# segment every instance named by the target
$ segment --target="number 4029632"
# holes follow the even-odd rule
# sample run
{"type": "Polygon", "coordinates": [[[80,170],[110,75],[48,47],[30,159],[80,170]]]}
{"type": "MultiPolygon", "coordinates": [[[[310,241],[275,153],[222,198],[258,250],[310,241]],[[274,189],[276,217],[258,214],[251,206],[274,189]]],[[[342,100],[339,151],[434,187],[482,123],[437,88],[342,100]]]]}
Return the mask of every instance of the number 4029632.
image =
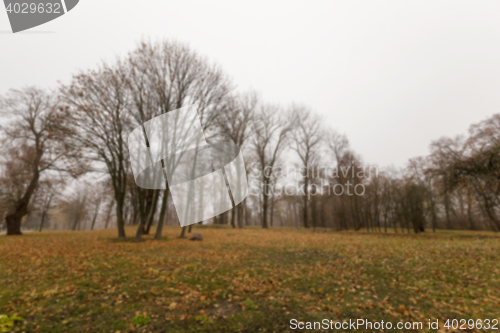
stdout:
{"type": "Polygon", "coordinates": [[[61,14],[62,7],[60,3],[9,3],[6,9],[9,14],[12,13],[36,13],[61,14]]]}
{"type": "Polygon", "coordinates": [[[463,319],[451,319],[453,320],[448,319],[444,325],[445,328],[454,330],[459,329],[499,329],[498,323],[499,323],[498,319],[476,319],[478,320],[470,319],[469,320],[463,319]]]}

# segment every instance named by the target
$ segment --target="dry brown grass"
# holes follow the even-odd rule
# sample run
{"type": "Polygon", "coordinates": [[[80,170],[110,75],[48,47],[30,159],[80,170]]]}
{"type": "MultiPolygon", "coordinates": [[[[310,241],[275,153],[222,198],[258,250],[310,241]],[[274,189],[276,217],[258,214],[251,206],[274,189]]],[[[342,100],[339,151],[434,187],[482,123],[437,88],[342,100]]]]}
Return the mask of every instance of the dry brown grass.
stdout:
{"type": "MultiPolygon", "coordinates": [[[[167,227],[167,240],[155,241],[148,235],[144,242],[116,241],[116,230],[28,233],[20,237],[0,236],[0,314],[18,314],[26,318],[17,330],[45,332],[106,332],[123,331],[179,332],[288,331],[291,318],[307,321],[322,319],[341,320],[363,318],[396,322],[400,320],[426,322],[428,318],[444,320],[450,318],[472,318],[491,319],[500,317],[500,237],[490,233],[450,232],[427,233],[420,235],[387,235],[277,228],[269,230],[254,228],[239,229],[195,227],[205,238],[201,243],[176,238],[181,228],[167,227]],[[152,318],[149,323],[140,326],[134,316],[152,318]]],[[[127,229],[131,236],[135,230],[127,229]]]]}

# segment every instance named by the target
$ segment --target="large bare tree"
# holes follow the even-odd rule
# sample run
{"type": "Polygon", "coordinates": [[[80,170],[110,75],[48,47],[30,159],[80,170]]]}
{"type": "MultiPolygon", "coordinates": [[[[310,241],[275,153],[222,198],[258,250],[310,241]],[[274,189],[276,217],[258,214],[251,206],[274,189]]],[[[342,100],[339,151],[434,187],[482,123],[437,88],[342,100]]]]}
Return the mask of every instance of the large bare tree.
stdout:
{"type": "MultiPolygon", "coordinates": [[[[63,166],[59,163],[67,157],[68,152],[64,136],[68,133],[65,128],[65,120],[61,113],[60,105],[57,98],[54,94],[35,87],[30,87],[20,90],[11,90],[4,96],[0,96],[0,115],[7,119],[7,124],[0,127],[4,145],[2,149],[11,151],[5,155],[12,159],[4,161],[7,165],[7,172],[20,173],[10,175],[9,182],[16,182],[17,193],[11,196],[12,201],[6,217],[7,235],[21,235],[21,224],[23,217],[27,215],[30,201],[36,190],[42,174],[49,169],[59,169],[63,166]]],[[[71,170],[76,173],[78,169],[71,170]]]]}
{"type": "MultiPolygon", "coordinates": [[[[226,99],[232,88],[230,81],[220,68],[184,44],[165,40],[156,42],[144,41],[127,56],[127,85],[131,98],[130,113],[135,122],[139,126],[154,117],[192,104],[196,105],[203,129],[210,135],[217,123],[217,119],[227,104],[226,99]]],[[[140,240],[142,233],[148,230],[152,222],[152,217],[156,209],[156,204],[160,196],[157,190],[139,190],[139,200],[145,201],[138,206],[142,209],[141,222],[136,234],[136,239],[140,240]]],[[[165,214],[169,189],[168,184],[163,194],[157,230],[155,238],[160,238],[165,214]]],[[[182,229],[183,236],[186,229],[182,229]]]]}
{"type": "Polygon", "coordinates": [[[126,88],[127,82],[124,67],[120,62],[113,67],[104,64],[96,70],[87,71],[74,76],[70,84],[61,87],[61,93],[64,101],[69,107],[65,115],[71,122],[73,128],[72,145],[73,149],[81,149],[85,154],[86,159],[93,162],[94,170],[109,173],[114,193],[118,233],[118,238],[125,238],[124,208],[127,186],[127,174],[129,166],[128,155],[128,149],[126,145],[126,140],[132,124],[128,110],[131,102],[126,88]]]}

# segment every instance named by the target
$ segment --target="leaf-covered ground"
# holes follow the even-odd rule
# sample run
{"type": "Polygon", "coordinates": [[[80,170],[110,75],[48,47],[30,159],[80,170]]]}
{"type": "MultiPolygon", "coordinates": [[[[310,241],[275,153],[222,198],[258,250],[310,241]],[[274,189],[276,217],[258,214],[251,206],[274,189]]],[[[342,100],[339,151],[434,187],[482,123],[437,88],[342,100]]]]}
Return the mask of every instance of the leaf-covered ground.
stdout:
{"type": "MultiPolygon", "coordinates": [[[[164,241],[154,241],[147,235],[144,242],[116,241],[116,230],[68,232],[55,231],[27,233],[20,237],[0,236],[0,315],[24,317],[24,321],[15,324],[14,330],[32,332],[290,332],[290,319],[309,322],[325,319],[336,321],[364,318],[374,321],[421,321],[426,325],[428,319],[440,319],[441,327],[445,319],[500,319],[500,237],[492,233],[443,231],[418,235],[356,233],[277,228],[268,230],[253,228],[238,229],[195,227],[205,238],[201,243],[177,238],[180,227],[168,227],[164,241]]],[[[128,228],[128,235],[135,231],[128,228]]]]}

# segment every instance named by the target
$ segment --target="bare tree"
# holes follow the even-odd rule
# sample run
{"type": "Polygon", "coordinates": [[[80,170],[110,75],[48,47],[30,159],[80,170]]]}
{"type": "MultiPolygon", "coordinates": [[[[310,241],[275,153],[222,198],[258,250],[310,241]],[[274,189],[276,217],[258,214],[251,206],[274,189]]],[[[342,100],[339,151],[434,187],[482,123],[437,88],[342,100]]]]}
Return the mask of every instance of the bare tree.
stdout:
{"type": "MultiPolygon", "coordinates": [[[[294,106],[293,109],[297,122],[293,132],[293,143],[291,146],[298,156],[301,164],[302,178],[303,214],[303,221],[305,228],[309,227],[308,213],[309,189],[311,182],[315,176],[315,168],[320,158],[320,153],[322,138],[324,135],[321,123],[321,119],[304,106],[294,106]]],[[[316,227],[316,219],[313,217],[313,226],[316,227]]],[[[316,208],[312,205],[313,210],[316,208]]]]}
{"type": "Polygon", "coordinates": [[[11,149],[11,156],[16,159],[7,162],[22,165],[23,175],[23,183],[18,183],[18,192],[6,217],[7,235],[21,235],[21,219],[27,215],[30,201],[36,189],[41,176],[46,170],[59,168],[58,164],[67,154],[67,147],[63,144],[64,138],[64,123],[65,119],[61,117],[58,101],[54,95],[43,90],[34,87],[30,87],[22,90],[11,90],[6,95],[0,98],[0,114],[9,120],[7,126],[1,126],[0,129],[4,137],[4,149],[11,149]]]}
{"type": "MultiPolygon", "coordinates": [[[[133,102],[130,106],[130,112],[137,125],[142,125],[145,121],[162,114],[190,105],[196,105],[203,129],[208,134],[216,124],[216,120],[225,105],[225,98],[233,88],[228,78],[217,65],[212,64],[186,45],[180,43],[163,40],[155,43],[146,41],[141,42],[137,48],[128,55],[127,62],[128,66],[127,85],[133,102]]],[[[141,221],[136,234],[136,240],[140,240],[143,232],[148,231],[153,219],[159,197],[158,190],[153,194],[146,194],[153,190],[139,190],[139,198],[142,209],[141,221]],[[152,200],[148,197],[152,195],[152,200]]],[[[167,184],[164,192],[156,238],[161,238],[163,218],[161,212],[166,210],[169,188],[167,184]]]]}
{"type": "Polygon", "coordinates": [[[452,165],[457,161],[461,160],[463,152],[463,137],[457,137],[453,139],[444,137],[431,143],[431,153],[428,159],[429,165],[427,172],[435,179],[434,183],[436,187],[439,187],[445,212],[446,228],[452,228],[452,216],[451,216],[453,209],[452,197],[453,195],[450,181],[452,176],[450,172],[452,165]]]}
{"type": "MultiPolygon", "coordinates": [[[[242,149],[246,144],[251,135],[255,114],[257,109],[259,100],[258,96],[254,91],[246,94],[234,96],[232,98],[228,98],[225,106],[222,110],[217,118],[216,126],[220,127],[220,134],[224,139],[232,142],[242,149]]],[[[231,224],[234,229],[235,225],[235,209],[238,217],[238,224],[241,228],[243,225],[243,206],[245,203],[244,201],[231,211],[231,224]]],[[[245,163],[246,167],[250,163],[245,163]]],[[[244,175],[237,175],[240,177],[244,175]]],[[[246,171],[248,172],[248,167],[246,171]]]]}
{"type": "Polygon", "coordinates": [[[295,123],[293,117],[289,114],[285,114],[279,107],[272,105],[261,105],[256,115],[256,119],[254,127],[254,135],[252,138],[251,147],[255,154],[262,184],[262,228],[268,228],[268,222],[267,218],[269,205],[269,200],[271,196],[271,190],[270,186],[272,183],[274,175],[273,170],[281,154],[289,142],[291,132],[295,123]]]}
{"type": "Polygon", "coordinates": [[[110,176],[116,203],[116,215],[119,238],[125,238],[124,206],[127,186],[128,152],[126,145],[126,137],[130,130],[131,120],[128,112],[130,101],[126,91],[126,77],[123,66],[119,63],[114,67],[103,65],[97,70],[84,73],[74,76],[72,82],[68,85],[61,87],[61,93],[65,101],[69,106],[66,116],[71,121],[73,128],[73,147],[84,150],[86,158],[94,163],[94,171],[107,172],[110,176]]]}

